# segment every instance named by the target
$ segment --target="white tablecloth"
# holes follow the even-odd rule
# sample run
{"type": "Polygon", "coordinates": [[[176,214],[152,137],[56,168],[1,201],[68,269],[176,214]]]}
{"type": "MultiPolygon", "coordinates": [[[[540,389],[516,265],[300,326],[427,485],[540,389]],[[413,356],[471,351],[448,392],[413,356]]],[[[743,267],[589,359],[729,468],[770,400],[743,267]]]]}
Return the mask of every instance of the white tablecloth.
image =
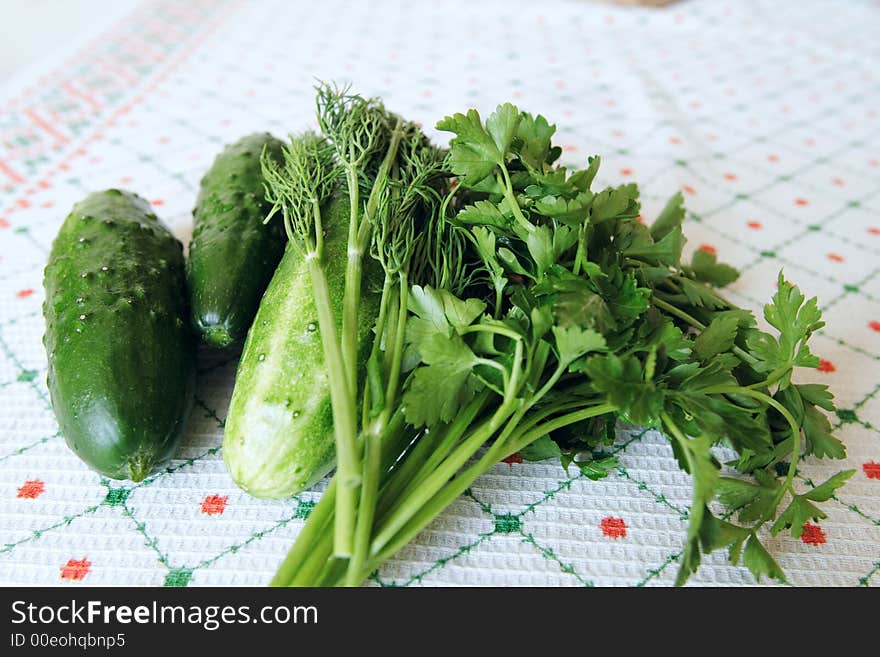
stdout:
{"type": "MultiPolygon", "coordinates": [[[[803,464],[801,477],[818,480],[845,466],[858,472],[827,506],[829,516],[796,539],[781,535],[766,542],[795,585],[880,585],[880,198],[880,5],[875,1],[781,3],[769,0],[689,1],[660,10],[621,9],[591,2],[288,2],[280,0],[181,3],[168,0],[143,4],[80,47],[60,50],[0,90],[0,584],[163,585],[264,584],[297,534],[316,491],[284,503],[255,501],[231,484],[219,451],[236,356],[202,352],[197,402],[178,456],[166,470],[137,485],[105,480],[82,465],[60,438],[45,389],[41,276],[50,242],[71,205],[92,190],[119,185],[142,193],[182,239],[187,239],[199,179],[223,144],[251,131],[294,132],[313,124],[313,80],[351,81],[359,93],[381,95],[391,109],[431,126],[445,114],[475,106],[485,113],[507,99],[558,123],[564,161],[581,165],[594,152],[604,156],[599,184],[636,180],[643,185],[643,213],[650,219],[674,190],[683,189],[691,213],[685,226],[690,248],[708,248],[744,271],[729,296],[755,310],[769,297],[780,267],[809,294],[818,294],[829,324],[813,342],[824,365],[802,379],[831,383],[843,411],[833,420],[850,453],[845,462],[803,464]]],[[[375,577],[379,584],[470,585],[635,585],[672,583],[683,543],[691,487],[663,437],[653,432],[621,431],[620,467],[602,482],[569,475],[557,464],[500,463],[375,577]]],[[[691,581],[696,584],[754,584],[754,578],[716,552],[691,581]]]]}

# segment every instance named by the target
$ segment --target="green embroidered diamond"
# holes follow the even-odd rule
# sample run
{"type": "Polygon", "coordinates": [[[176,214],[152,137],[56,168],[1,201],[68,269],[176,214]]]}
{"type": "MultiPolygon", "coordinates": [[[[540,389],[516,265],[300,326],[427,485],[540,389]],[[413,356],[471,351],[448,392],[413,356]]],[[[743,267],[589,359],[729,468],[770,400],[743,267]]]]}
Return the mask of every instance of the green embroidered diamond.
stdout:
{"type": "Polygon", "coordinates": [[[495,530],[500,533],[511,533],[519,531],[522,525],[520,518],[511,514],[505,514],[501,515],[496,515],[494,519],[495,530]]]}
{"type": "Polygon", "coordinates": [[[860,421],[856,414],[854,410],[848,409],[837,409],[836,413],[841,422],[846,423],[855,423],[860,421]]]}
{"type": "Polygon", "coordinates": [[[110,487],[104,500],[104,503],[110,506],[120,506],[124,505],[131,491],[130,489],[123,487],[110,487]]]}
{"type": "Polygon", "coordinates": [[[316,504],[315,502],[307,501],[301,501],[295,512],[294,517],[304,519],[308,518],[316,504]]]}
{"type": "Polygon", "coordinates": [[[18,382],[32,382],[35,378],[37,374],[37,370],[29,370],[25,369],[20,372],[17,378],[18,382]]]}
{"type": "Polygon", "coordinates": [[[191,579],[193,571],[188,568],[179,568],[169,570],[164,581],[163,586],[168,587],[187,587],[191,579]]]}

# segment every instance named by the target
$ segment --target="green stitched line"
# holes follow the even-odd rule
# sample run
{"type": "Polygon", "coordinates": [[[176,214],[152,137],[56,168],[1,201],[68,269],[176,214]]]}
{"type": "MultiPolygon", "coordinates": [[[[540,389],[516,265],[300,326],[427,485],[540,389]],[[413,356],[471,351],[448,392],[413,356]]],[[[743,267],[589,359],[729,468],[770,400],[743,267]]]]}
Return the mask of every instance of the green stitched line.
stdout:
{"type": "Polygon", "coordinates": [[[383,584],[383,586],[389,586],[393,587],[400,586],[404,587],[409,586],[415,583],[421,583],[424,577],[433,572],[441,569],[459,557],[470,552],[473,549],[492,537],[497,532],[494,531],[480,534],[476,540],[470,543],[460,547],[452,554],[446,557],[441,558],[434,562],[431,566],[417,574],[411,576],[402,583],[383,584]]]}
{"type": "Polygon", "coordinates": [[[19,545],[39,539],[44,534],[50,531],[70,524],[75,520],[86,515],[94,512],[103,506],[103,501],[99,503],[88,507],[82,511],[72,515],[66,515],[59,521],[43,528],[32,531],[30,535],[26,537],[0,547],[0,554],[10,552],[19,545]]]}
{"type": "Polygon", "coordinates": [[[20,447],[9,453],[0,457],[0,463],[8,459],[26,452],[33,448],[43,444],[52,439],[61,436],[60,432],[56,432],[54,435],[41,438],[27,445],[20,447]]]}
{"type": "Polygon", "coordinates": [[[523,542],[531,545],[537,549],[542,556],[546,559],[557,563],[561,572],[575,577],[582,586],[587,587],[595,587],[593,582],[584,578],[576,572],[573,566],[562,561],[550,547],[546,547],[538,543],[532,534],[521,532],[523,538],[523,542]]]}
{"type": "Polygon", "coordinates": [[[873,568],[864,576],[858,579],[860,585],[865,587],[869,586],[870,581],[877,572],[880,571],[880,561],[873,563],[873,568]]]}
{"type": "MultiPolygon", "coordinates": [[[[19,371],[27,369],[14,353],[12,351],[3,337],[2,331],[0,331],[0,348],[7,357],[16,367],[19,371]]],[[[34,380],[30,380],[28,383],[41,399],[48,410],[51,410],[51,404],[48,398],[41,388],[36,384],[34,380]]]]}
{"type": "Polygon", "coordinates": [[[681,520],[687,520],[689,517],[689,510],[681,507],[671,502],[662,494],[655,491],[649,487],[647,483],[636,479],[630,475],[625,468],[619,466],[617,469],[619,475],[636,484],[639,490],[642,490],[650,494],[654,497],[654,501],[665,506],[678,513],[681,520]]]}
{"type": "Polygon", "coordinates": [[[168,555],[162,552],[158,545],[158,539],[149,535],[146,530],[145,524],[136,518],[127,504],[122,504],[122,515],[130,519],[133,523],[137,531],[143,536],[145,545],[155,552],[160,563],[170,570],[172,567],[169,562],[168,555]]]}

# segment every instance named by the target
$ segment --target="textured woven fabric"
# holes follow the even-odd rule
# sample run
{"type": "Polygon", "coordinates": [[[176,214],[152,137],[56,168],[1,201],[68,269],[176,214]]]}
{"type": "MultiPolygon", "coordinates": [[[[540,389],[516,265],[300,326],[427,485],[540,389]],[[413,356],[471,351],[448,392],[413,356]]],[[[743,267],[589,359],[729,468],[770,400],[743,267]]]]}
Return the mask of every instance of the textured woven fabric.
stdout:
{"type": "MultiPolygon", "coordinates": [[[[565,162],[581,165],[594,152],[604,156],[599,185],[635,180],[643,186],[643,214],[650,220],[674,191],[682,189],[688,202],[687,249],[709,249],[744,272],[728,296],[755,311],[771,296],[779,268],[824,307],[828,326],[813,341],[823,365],[802,379],[831,384],[842,410],[832,419],[849,450],[845,462],[804,462],[801,479],[820,480],[844,466],[858,471],[799,540],[783,535],[766,541],[794,585],[880,585],[880,247],[880,41],[880,5],[876,2],[696,1],[642,11],[586,2],[308,3],[169,1],[142,4],[84,46],[58,55],[0,91],[0,584],[237,585],[266,583],[319,495],[316,490],[286,502],[258,502],[236,488],[227,475],[219,449],[236,357],[202,351],[196,404],[177,458],[141,484],[108,481],[87,469],[66,449],[48,404],[40,311],[42,270],[52,238],[72,204],[93,190],[119,185],[143,194],[182,240],[188,237],[198,181],[223,144],[251,131],[268,130],[278,135],[312,126],[314,78],[351,81],[359,93],[381,95],[391,109],[431,126],[444,115],[473,105],[485,113],[508,99],[557,123],[565,162]]],[[[672,583],[684,538],[691,487],[662,435],[631,428],[620,432],[619,467],[601,482],[568,476],[558,464],[500,463],[375,576],[376,584],[473,585],[635,585],[672,583]]],[[[695,584],[754,584],[754,577],[716,552],[691,581],[695,584]]]]}

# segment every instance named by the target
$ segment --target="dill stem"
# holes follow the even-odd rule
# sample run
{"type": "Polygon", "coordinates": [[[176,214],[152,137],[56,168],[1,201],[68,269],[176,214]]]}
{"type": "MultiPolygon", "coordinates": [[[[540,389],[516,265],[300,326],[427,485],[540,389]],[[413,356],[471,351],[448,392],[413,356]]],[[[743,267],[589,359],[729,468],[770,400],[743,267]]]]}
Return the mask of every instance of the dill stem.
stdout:
{"type": "Polygon", "coordinates": [[[307,259],[317,311],[330,391],[337,451],[337,462],[338,488],[336,500],[335,535],[334,552],[340,556],[350,556],[352,548],[357,491],[361,477],[359,470],[356,440],[357,434],[356,402],[345,375],[342,351],[337,340],[336,327],[325,271],[319,259],[310,254],[307,259]]]}

